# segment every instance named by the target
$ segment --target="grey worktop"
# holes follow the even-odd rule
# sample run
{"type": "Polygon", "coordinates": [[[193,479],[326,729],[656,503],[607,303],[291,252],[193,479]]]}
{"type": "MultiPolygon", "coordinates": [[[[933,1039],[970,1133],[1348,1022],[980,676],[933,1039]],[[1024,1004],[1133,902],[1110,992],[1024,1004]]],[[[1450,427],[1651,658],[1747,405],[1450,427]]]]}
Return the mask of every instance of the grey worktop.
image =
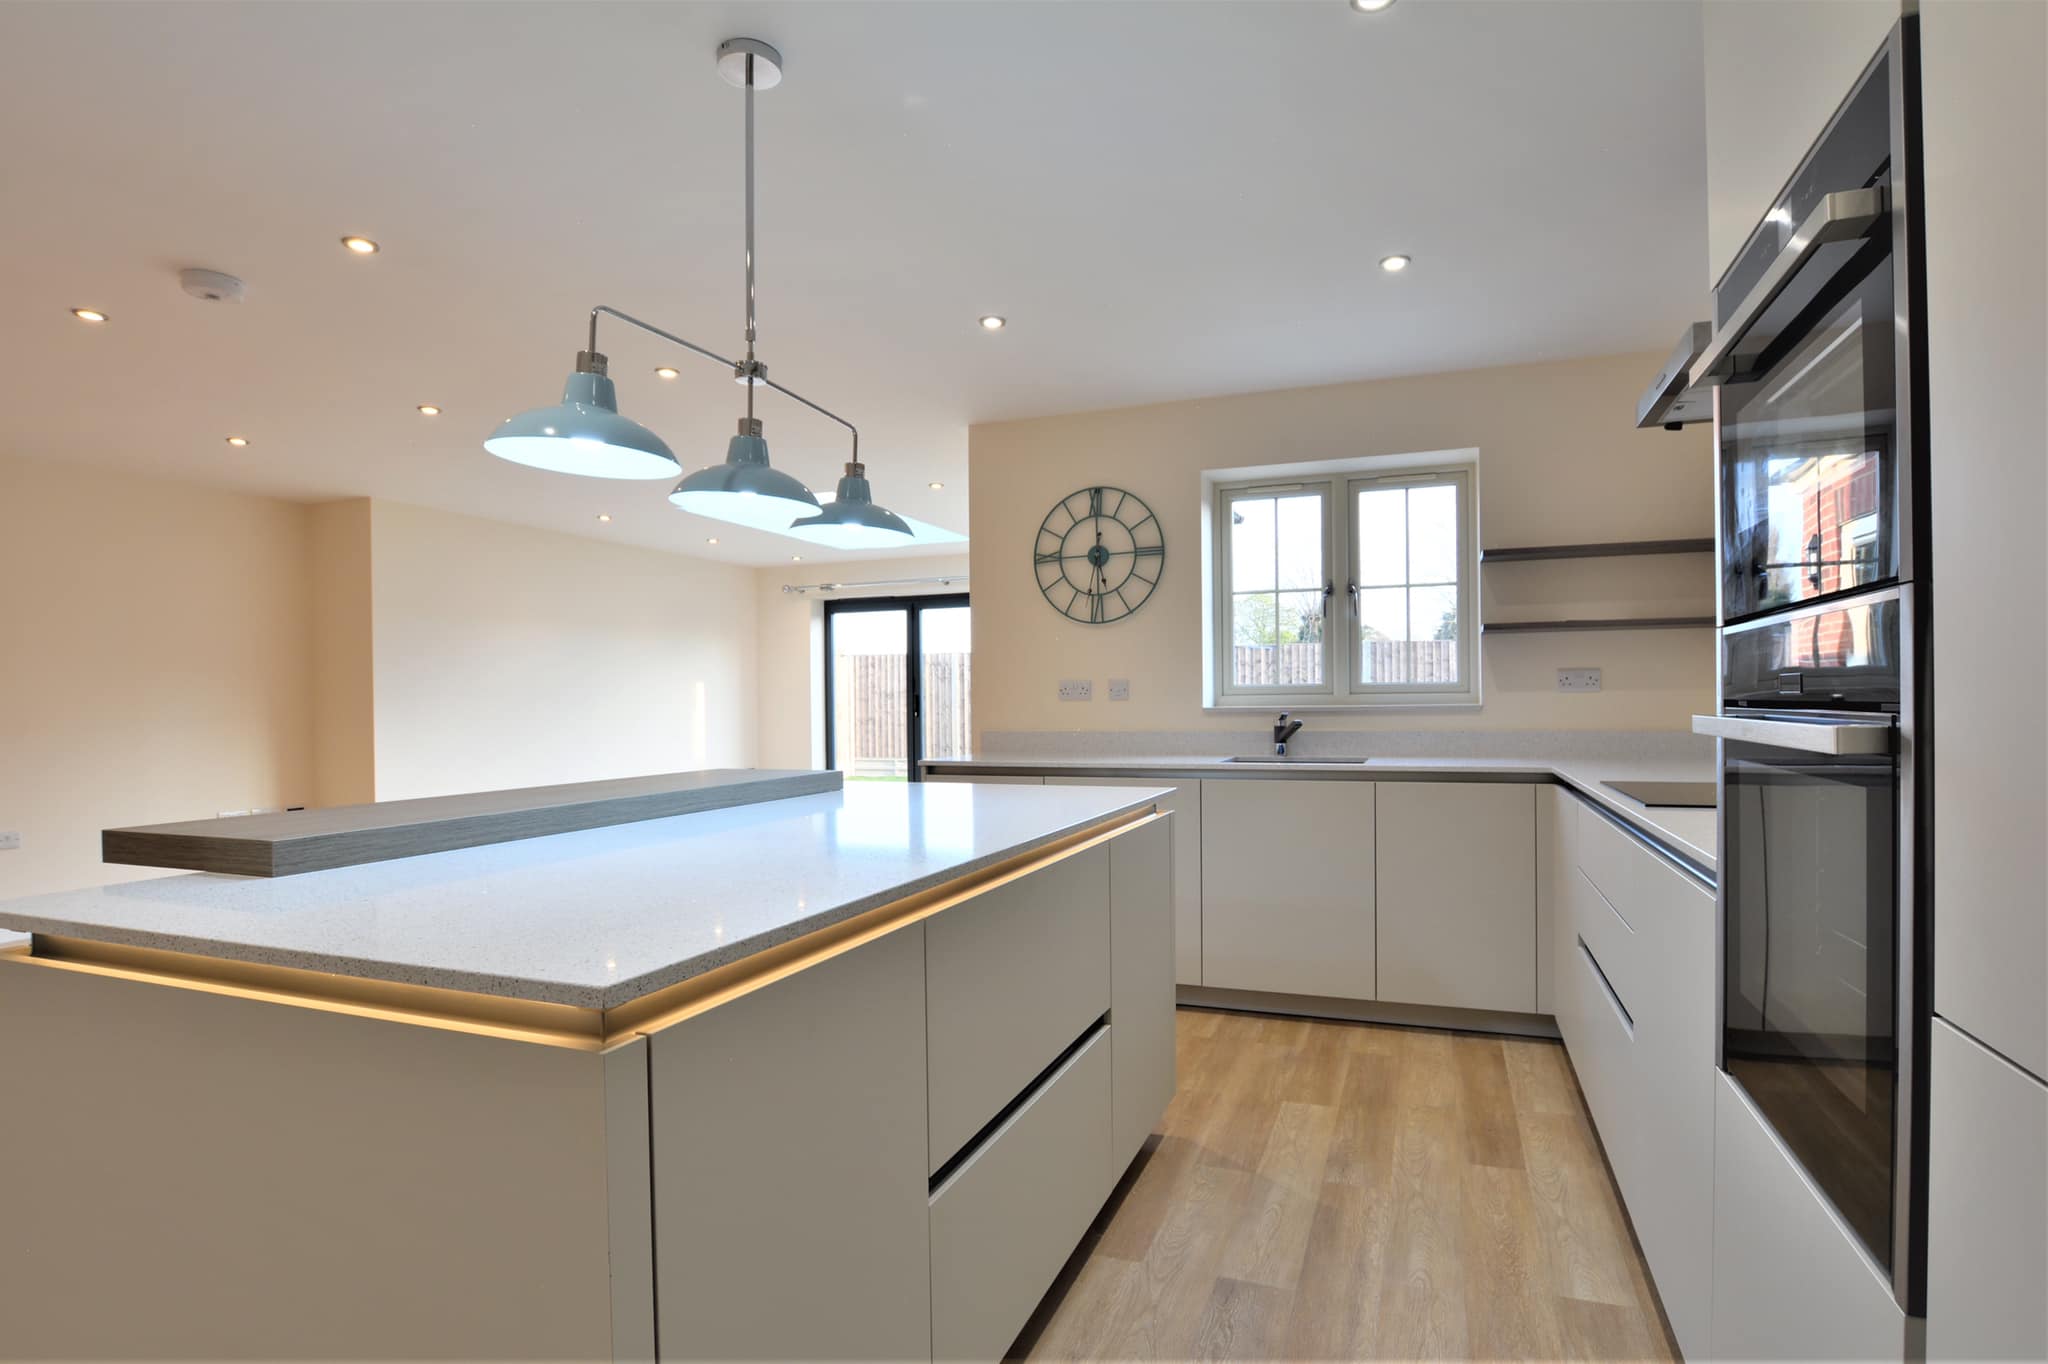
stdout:
{"type": "Polygon", "coordinates": [[[1101,756],[1012,754],[926,761],[926,771],[960,776],[1066,772],[1094,777],[1128,777],[1134,780],[1178,781],[1240,777],[1378,781],[1457,778],[1557,781],[1632,826],[1711,880],[1716,867],[1716,812],[1712,810],[1645,806],[1601,785],[1609,781],[1713,781],[1716,775],[1712,758],[1685,754],[1637,756],[1570,752],[1567,744],[1556,755],[1496,757],[1472,754],[1437,757],[1412,755],[1367,757],[1363,763],[1251,762],[1218,756],[1118,754],[1101,756]]]}
{"type": "Polygon", "coordinates": [[[1129,788],[850,783],[841,791],[270,879],[194,873],[0,902],[0,928],[595,1008],[611,1008],[913,893],[926,890],[1151,803],[1160,792],[1141,781],[1129,788]]]}

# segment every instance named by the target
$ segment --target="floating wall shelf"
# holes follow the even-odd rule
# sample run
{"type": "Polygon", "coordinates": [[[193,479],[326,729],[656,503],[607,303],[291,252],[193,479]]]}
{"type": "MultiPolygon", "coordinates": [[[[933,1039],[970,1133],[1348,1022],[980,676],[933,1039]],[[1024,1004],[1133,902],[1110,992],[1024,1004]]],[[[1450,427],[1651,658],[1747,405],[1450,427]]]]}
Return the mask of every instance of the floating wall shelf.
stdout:
{"type": "Polygon", "coordinates": [[[1523,621],[1484,623],[1481,628],[1483,634],[1617,630],[1645,630],[1710,628],[1718,624],[1713,616],[1697,617],[1625,618],[1523,621]]]}
{"type": "Polygon", "coordinates": [[[1485,563],[1702,553],[1711,553],[1714,548],[1713,538],[1699,538],[1567,545],[1499,548],[1482,550],[1481,559],[1485,563]]]}

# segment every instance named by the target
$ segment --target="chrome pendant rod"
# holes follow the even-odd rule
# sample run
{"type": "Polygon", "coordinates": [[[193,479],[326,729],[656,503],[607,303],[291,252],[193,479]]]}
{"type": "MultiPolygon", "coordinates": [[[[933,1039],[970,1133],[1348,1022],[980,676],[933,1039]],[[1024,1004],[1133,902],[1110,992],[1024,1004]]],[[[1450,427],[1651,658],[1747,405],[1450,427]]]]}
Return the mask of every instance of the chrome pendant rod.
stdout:
{"type": "MultiPolygon", "coordinates": [[[[695,343],[607,305],[598,305],[590,311],[588,351],[597,353],[597,322],[600,315],[609,316],[672,343],[729,369],[737,368],[735,362],[695,343]]],[[[797,392],[763,375],[761,384],[794,400],[846,428],[852,436],[854,462],[859,462],[859,431],[853,423],[797,392]]],[[[754,385],[749,384],[749,415],[752,415],[751,397],[754,385]]]]}
{"type": "Polygon", "coordinates": [[[607,305],[598,305],[590,311],[588,351],[597,352],[597,321],[600,314],[607,315],[675,344],[730,369],[737,368],[737,363],[710,350],[607,305]]]}
{"type": "MultiPolygon", "coordinates": [[[[745,121],[745,291],[747,360],[750,370],[755,360],[756,321],[754,123],[755,80],[754,57],[750,52],[745,59],[745,84],[744,89],[745,121]]],[[[754,384],[750,375],[747,382],[747,416],[751,420],[754,414],[754,384]]]]}
{"type": "Polygon", "coordinates": [[[853,423],[763,375],[762,384],[793,399],[846,428],[852,435],[852,461],[859,463],[859,431],[853,423]]]}
{"type": "Polygon", "coordinates": [[[752,361],[757,333],[756,321],[755,250],[754,102],[755,98],[754,58],[750,53],[746,58],[746,74],[744,91],[745,109],[745,295],[747,358],[752,361]]]}

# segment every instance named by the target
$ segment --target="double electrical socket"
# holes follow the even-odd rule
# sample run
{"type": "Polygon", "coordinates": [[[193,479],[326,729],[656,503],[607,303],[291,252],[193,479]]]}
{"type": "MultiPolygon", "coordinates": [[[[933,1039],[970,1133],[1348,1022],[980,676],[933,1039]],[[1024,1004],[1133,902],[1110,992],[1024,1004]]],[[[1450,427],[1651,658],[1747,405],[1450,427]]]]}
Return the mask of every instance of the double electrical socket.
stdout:
{"type": "MultiPolygon", "coordinates": [[[[1080,679],[1061,680],[1058,685],[1058,698],[1062,701],[1092,701],[1093,693],[1092,680],[1080,679]]],[[[1113,679],[1108,681],[1108,699],[1113,702],[1130,700],[1130,684],[1128,679],[1113,679]]]]}
{"type": "Polygon", "coordinates": [[[1601,670],[1597,668],[1577,668],[1573,669],[1558,669],[1556,675],[1556,689],[1560,692],[1597,692],[1601,690],[1601,670]]]}

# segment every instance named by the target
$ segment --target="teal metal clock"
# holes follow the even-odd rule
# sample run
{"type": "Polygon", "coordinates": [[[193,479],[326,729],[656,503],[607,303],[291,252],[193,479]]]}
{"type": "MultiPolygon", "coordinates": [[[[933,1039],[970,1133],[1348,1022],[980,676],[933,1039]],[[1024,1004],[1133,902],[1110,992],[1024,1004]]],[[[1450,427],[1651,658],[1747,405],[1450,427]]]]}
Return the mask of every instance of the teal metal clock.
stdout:
{"type": "Polygon", "coordinates": [[[1055,609],[1076,622],[1105,625],[1132,614],[1149,598],[1163,572],[1164,554],[1163,530],[1157,517],[1141,499],[1120,488],[1099,486],[1082,489],[1057,502],[1041,523],[1034,547],[1034,571],[1042,594],[1055,609]]]}

